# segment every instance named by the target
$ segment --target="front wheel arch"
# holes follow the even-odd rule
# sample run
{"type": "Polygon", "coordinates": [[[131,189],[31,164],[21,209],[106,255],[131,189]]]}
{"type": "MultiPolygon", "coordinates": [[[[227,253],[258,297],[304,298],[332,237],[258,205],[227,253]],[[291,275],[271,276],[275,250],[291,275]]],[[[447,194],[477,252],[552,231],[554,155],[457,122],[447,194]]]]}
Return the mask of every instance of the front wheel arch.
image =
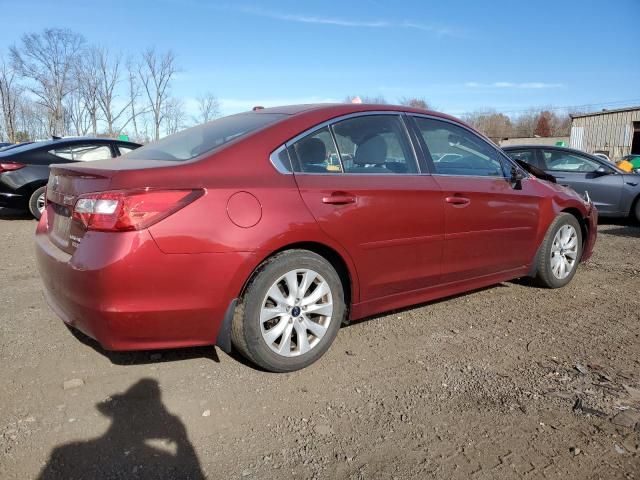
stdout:
{"type": "Polygon", "coordinates": [[[583,249],[588,238],[589,228],[587,222],[578,209],[572,208],[567,208],[558,212],[545,231],[545,233],[539,244],[526,277],[535,278],[538,273],[538,262],[544,239],[557,218],[560,214],[567,213],[575,217],[580,226],[582,237],[582,245],[583,249]]]}

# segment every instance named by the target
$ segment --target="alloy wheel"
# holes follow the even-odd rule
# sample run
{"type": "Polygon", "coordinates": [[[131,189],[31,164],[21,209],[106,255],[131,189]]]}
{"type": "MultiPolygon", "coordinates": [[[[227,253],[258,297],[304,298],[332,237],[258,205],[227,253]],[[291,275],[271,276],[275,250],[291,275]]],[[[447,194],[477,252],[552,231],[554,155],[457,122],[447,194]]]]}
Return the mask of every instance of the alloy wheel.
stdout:
{"type": "Polygon", "coordinates": [[[560,280],[565,279],[572,271],[576,265],[578,252],[578,236],[575,228],[571,225],[564,225],[555,234],[551,248],[551,255],[550,259],[552,272],[555,277],[560,280]]]}
{"type": "Polygon", "coordinates": [[[318,345],[327,331],[333,315],[333,306],[332,293],[328,282],[318,273],[309,269],[297,269],[288,272],[273,283],[263,300],[260,312],[260,326],[263,339],[272,351],[281,356],[288,357],[303,355],[318,345]]]}
{"type": "Polygon", "coordinates": [[[45,207],[45,194],[43,193],[37,197],[36,204],[36,206],[39,212],[41,213],[44,211],[45,207]]]}

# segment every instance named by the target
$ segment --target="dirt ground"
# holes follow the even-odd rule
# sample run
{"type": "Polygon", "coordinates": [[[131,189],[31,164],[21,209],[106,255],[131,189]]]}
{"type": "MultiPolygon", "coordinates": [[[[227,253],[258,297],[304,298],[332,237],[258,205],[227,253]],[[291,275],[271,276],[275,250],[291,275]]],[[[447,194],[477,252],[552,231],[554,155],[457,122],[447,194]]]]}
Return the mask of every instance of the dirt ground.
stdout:
{"type": "Polygon", "coordinates": [[[263,373],[211,347],[158,353],[106,353],[86,338],[74,336],[45,304],[34,262],[32,235],[36,222],[4,209],[0,216],[0,479],[57,478],[208,478],[212,479],[331,478],[440,478],[508,479],[519,478],[640,478],[640,228],[620,223],[601,225],[594,258],[581,267],[570,286],[553,292],[514,282],[374,318],[342,329],[326,357],[308,369],[288,375],[263,373]]]}

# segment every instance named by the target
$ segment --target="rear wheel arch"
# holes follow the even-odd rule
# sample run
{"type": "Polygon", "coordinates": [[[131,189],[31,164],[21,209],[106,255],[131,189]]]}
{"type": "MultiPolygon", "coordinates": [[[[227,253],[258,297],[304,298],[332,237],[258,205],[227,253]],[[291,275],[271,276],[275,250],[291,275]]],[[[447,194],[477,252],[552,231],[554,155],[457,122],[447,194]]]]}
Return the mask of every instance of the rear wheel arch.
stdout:
{"type": "Polygon", "coordinates": [[[343,288],[345,299],[345,304],[349,307],[354,298],[357,298],[357,284],[354,278],[355,274],[343,257],[337,250],[322,243],[309,241],[311,242],[299,242],[286,245],[272,252],[261,261],[245,281],[238,297],[242,298],[251,282],[256,276],[267,262],[276,255],[285,251],[292,250],[308,250],[322,257],[330,263],[339,275],[343,288]]]}

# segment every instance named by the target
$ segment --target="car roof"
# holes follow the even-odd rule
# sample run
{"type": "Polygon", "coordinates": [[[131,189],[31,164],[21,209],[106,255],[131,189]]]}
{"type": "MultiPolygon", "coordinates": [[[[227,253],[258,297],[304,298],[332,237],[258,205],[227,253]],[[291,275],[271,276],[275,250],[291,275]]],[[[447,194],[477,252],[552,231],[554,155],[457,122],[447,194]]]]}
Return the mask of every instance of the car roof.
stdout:
{"type": "Polygon", "coordinates": [[[393,111],[429,115],[456,121],[464,124],[461,120],[443,113],[401,105],[387,104],[344,103],[319,103],[317,104],[303,104],[262,108],[253,111],[257,113],[273,113],[289,115],[297,115],[308,112],[313,111],[317,113],[321,112],[328,114],[344,115],[369,111],[393,111]]]}

